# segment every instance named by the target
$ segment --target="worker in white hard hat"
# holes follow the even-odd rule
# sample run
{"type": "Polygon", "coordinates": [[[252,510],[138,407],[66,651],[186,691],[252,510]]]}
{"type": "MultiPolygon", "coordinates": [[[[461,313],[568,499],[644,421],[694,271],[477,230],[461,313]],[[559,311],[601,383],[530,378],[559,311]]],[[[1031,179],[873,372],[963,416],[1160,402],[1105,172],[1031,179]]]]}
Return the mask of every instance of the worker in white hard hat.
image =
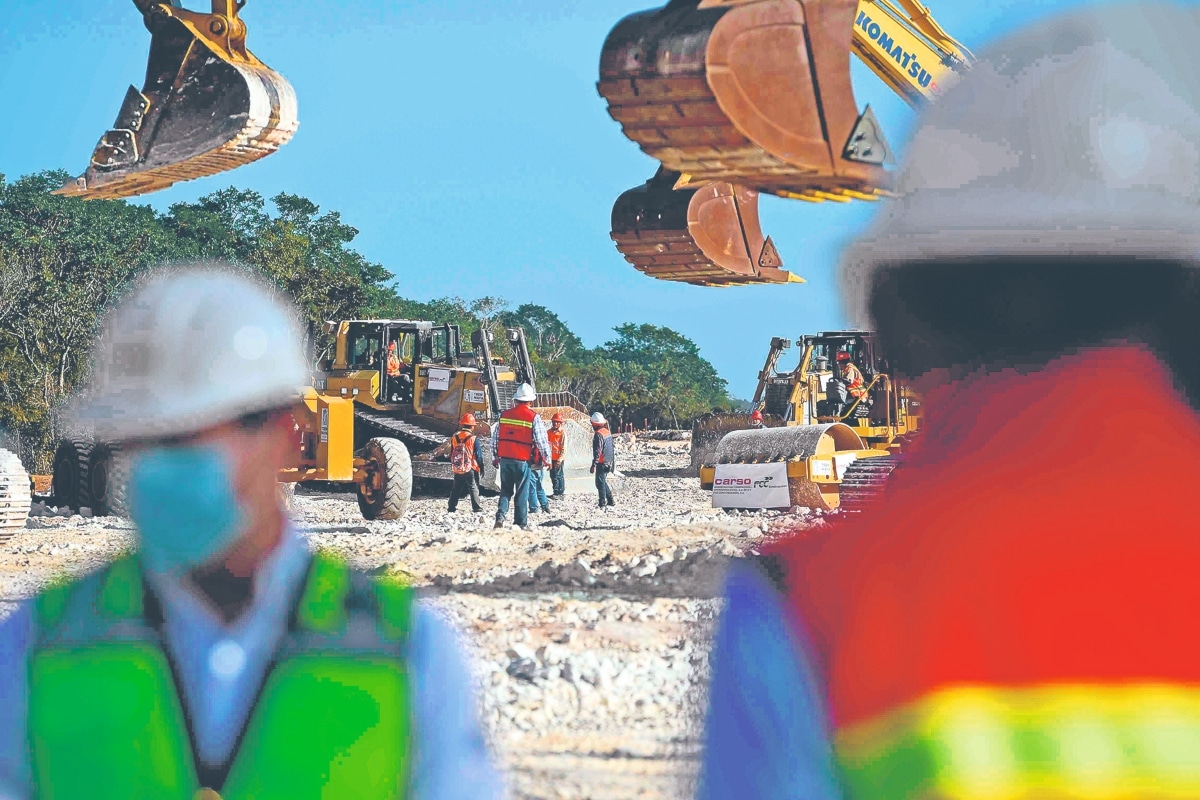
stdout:
{"type": "Polygon", "coordinates": [[[117,798],[285,796],[467,798],[503,795],[474,712],[474,683],[452,630],[396,580],[373,578],[331,555],[311,553],[280,505],[277,477],[294,444],[291,409],[308,377],[294,312],[263,284],[241,272],[210,266],[167,268],[151,275],[109,314],[95,355],[92,390],[75,414],[103,440],[118,442],[127,456],[127,498],[139,548],[85,578],[53,586],[0,624],[0,798],[117,798]]]}
{"type": "Polygon", "coordinates": [[[969,73],[931,105],[914,136],[895,198],[842,259],[843,290],[853,324],[875,330],[894,371],[924,396],[922,431],[874,475],[891,477],[870,508],[767,547],[766,556],[731,573],[716,639],[701,798],[1081,797],[1159,797],[1200,795],[1200,653],[1194,633],[1200,590],[1195,488],[1200,482],[1200,356],[1200,78],[1193,44],[1200,36],[1200,8],[1185,3],[1094,3],[1019,30],[990,47],[969,73]]]}
{"type": "Polygon", "coordinates": [[[591,423],[593,430],[593,458],[590,470],[595,477],[595,484],[598,492],[599,508],[604,509],[615,505],[612,492],[608,482],[608,476],[615,470],[615,450],[613,438],[607,421],[601,412],[596,412],[591,415],[591,423]]]}
{"type": "Polygon", "coordinates": [[[536,453],[543,463],[551,463],[551,450],[544,422],[531,405],[538,398],[534,389],[529,383],[521,383],[515,394],[513,407],[503,412],[492,432],[493,464],[499,469],[500,493],[494,527],[498,529],[505,526],[510,503],[514,506],[514,522],[524,530],[533,530],[528,518],[529,508],[529,484],[531,477],[530,463],[536,453]]]}

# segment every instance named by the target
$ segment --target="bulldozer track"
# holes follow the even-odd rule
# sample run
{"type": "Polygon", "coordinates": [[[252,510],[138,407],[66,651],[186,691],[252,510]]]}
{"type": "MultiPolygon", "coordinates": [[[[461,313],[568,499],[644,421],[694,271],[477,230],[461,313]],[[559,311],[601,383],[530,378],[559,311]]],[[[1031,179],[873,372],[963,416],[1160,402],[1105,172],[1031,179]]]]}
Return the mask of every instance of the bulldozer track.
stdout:
{"type": "Polygon", "coordinates": [[[362,421],[370,429],[377,430],[383,435],[399,439],[414,452],[425,452],[433,449],[444,443],[447,437],[446,435],[400,419],[356,408],[355,413],[356,420],[362,421]]]}
{"type": "Polygon", "coordinates": [[[844,472],[839,488],[839,509],[844,512],[859,512],[882,496],[893,471],[903,463],[903,455],[891,455],[878,457],[861,458],[854,461],[844,472]]]}

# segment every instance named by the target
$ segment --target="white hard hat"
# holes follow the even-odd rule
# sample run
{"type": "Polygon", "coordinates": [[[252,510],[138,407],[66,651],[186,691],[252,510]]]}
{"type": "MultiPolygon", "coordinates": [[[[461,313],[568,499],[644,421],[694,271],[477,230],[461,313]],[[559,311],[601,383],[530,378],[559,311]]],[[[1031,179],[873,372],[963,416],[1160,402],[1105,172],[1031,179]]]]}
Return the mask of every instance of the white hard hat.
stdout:
{"type": "Polygon", "coordinates": [[[522,383],[518,388],[514,396],[514,400],[521,402],[531,402],[536,400],[537,396],[533,387],[527,383],[522,383]]]}
{"type": "Polygon", "coordinates": [[[106,316],[101,337],[94,351],[91,391],[74,413],[77,423],[91,426],[98,438],[116,441],[188,434],[252,413],[278,407],[298,398],[309,377],[294,309],[263,282],[221,265],[159,269],[106,316]]]}
{"type": "Polygon", "coordinates": [[[987,48],[972,70],[928,109],[912,142],[897,187],[898,198],[885,204],[868,232],[844,253],[841,274],[842,293],[853,324],[869,328],[868,301],[876,271],[889,265],[927,261],[966,261],[983,256],[1113,256],[1195,263],[1200,247],[1200,82],[1194,44],[1200,36],[1200,8],[1170,4],[1141,2],[1087,6],[1025,28],[987,48]]]}
{"type": "Polygon", "coordinates": [[[607,422],[603,415],[599,412],[596,412],[591,415],[590,420],[593,425],[602,425],[607,424],[607,422]]]}

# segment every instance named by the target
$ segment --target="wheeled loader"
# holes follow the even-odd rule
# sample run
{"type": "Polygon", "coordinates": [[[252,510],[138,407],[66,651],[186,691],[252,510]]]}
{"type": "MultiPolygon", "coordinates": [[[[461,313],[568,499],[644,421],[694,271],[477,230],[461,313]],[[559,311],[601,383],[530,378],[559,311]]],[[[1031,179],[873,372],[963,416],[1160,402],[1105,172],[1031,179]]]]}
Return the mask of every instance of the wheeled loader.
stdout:
{"type": "Polygon", "coordinates": [[[794,370],[784,372],[778,368],[779,357],[791,345],[788,339],[774,338],[752,402],[763,412],[765,427],[750,430],[748,414],[709,415],[695,422],[692,438],[692,460],[704,489],[711,489],[722,464],[785,463],[792,505],[824,510],[857,510],[883,490],[888,477],[902,459],[904,445],[920,429],[921,401],[905,383],[895,378],[878,351],[874,333],[851,330],[803,335],[797,342],[800,357],[794,370]],[[849,396],[837,372],[836,355],[843,351],[863,374],[865,394],[860,400],[849,396]]]}
{"type": "Polygon", "coordinates": [[[760,231],[757,208],[759,192],[812,202],[874,200],[889,196],[891,151],[871,107],[858,111],[849,76],[852,52],[903,99],[914,105],[942,94],[975,60],[968,50],[947,34],[917,0],[672,0],[664,7],[627,16],[612,29],[603,45],[597,89],[626,136],[662,165],[651,181],[622,195],[613,207],[611,236],[620,252],[637,269],[655,278],[711,286],[796,282],[801,279],[785,269],[773,242],[760,231]]]}

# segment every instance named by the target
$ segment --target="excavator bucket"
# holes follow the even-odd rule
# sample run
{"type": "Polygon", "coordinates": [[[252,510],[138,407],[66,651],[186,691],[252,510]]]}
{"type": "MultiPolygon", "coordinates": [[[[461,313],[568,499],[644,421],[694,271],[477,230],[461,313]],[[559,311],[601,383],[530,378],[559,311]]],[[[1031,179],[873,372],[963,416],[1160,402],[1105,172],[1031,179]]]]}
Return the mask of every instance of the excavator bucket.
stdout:
{"type": "Polygon", "coordinates": [[[272,153],[291,139],[298,126],[296,97],[289,83],[245,49],[245,25],[236,14],[245,0],[212,0],[212,14],[195,13],[179,7],[176,1],[134,0],[152,37],[145,84],[141,92],[131,85],[112,128],[101,137],[85,173],[57,190],[56,194],[95,199],[114,199],[153,192],[183,181],[211,175],[242,166],[272,153]]]}
{"type": "Polygon", "coordinates": [[[856,0],[674,0],[663,8],[629,15],[612,29],[602,49],[598,89],[627,136],[665,166],[686,176],[684,184],[723,180],[764,192],[813,201],[875,199],[886,194],[891,181],[878,151],[864,144],[876,133],[869,108],[860,115],[849,78],[856,0]]]}
{"type": "Polygon", "coordinates": [[[711,286],[798,282],[803,280],[780,268],[782,263],[774,244],[762,234],[758,217],[758,192],[722,181],[678,190],[674,189],[680,175],[660,168],[654,177],[641,186],[622,193],[613,207],[611,236],[626,260],[643,273],[659,279],[711,286]]]}

